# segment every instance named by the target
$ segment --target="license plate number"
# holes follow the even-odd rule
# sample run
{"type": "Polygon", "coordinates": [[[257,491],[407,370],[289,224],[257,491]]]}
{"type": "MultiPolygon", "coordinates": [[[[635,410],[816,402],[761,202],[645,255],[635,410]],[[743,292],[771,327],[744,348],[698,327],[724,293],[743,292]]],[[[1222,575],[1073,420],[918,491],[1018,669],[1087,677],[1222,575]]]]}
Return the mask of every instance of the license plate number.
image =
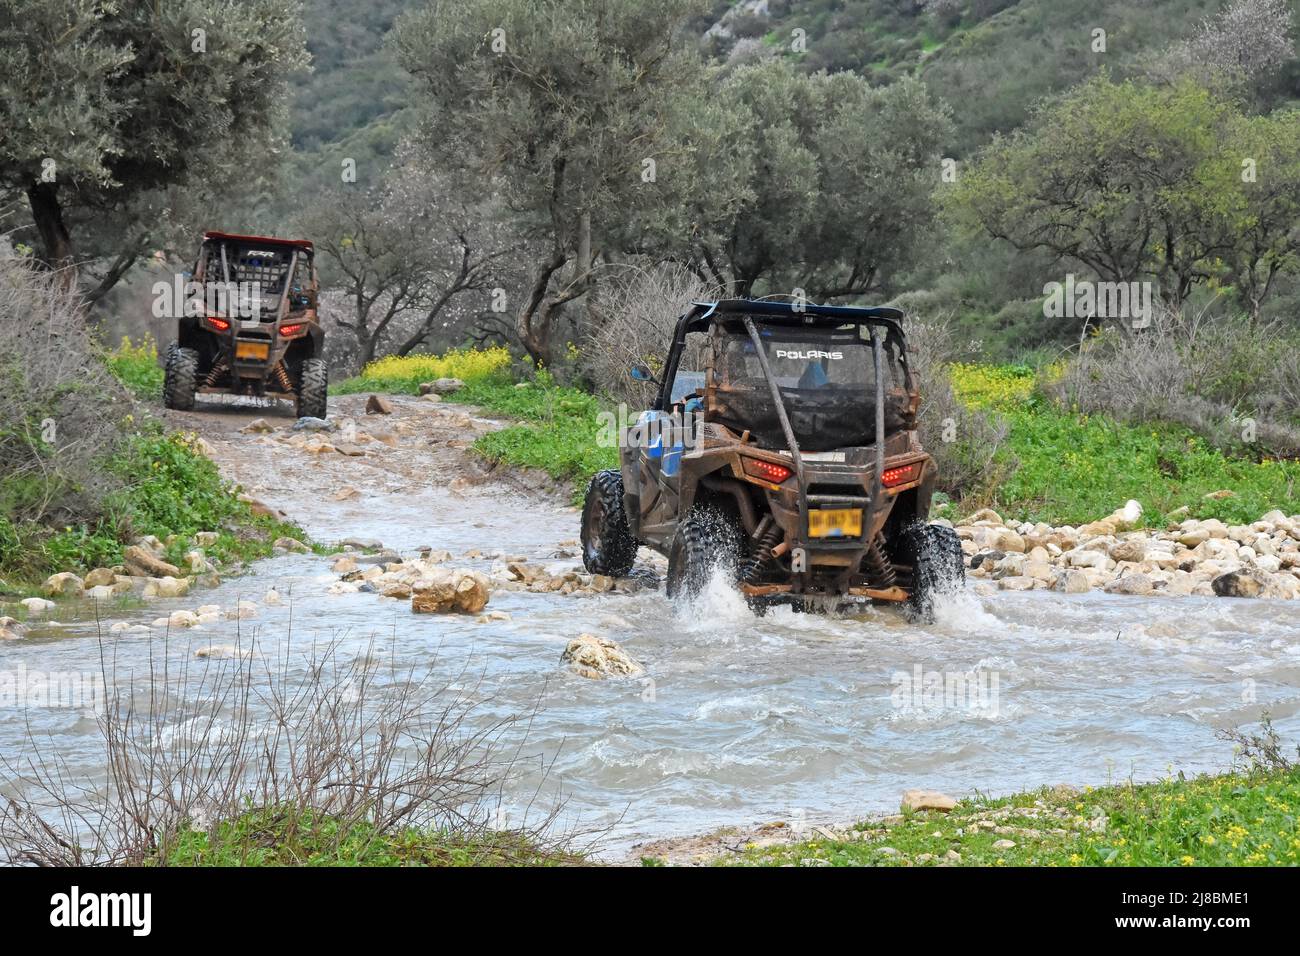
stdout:
{"type": "Polygon", "coordinates": [[[809,511],[809,533],[811,537],[860,537],[862,532],[862,509],[820,509],[809,511]]]}
{"type": "Polygon", "coordinates": [[[236,342],[236,359],[267,360],[269,353],[269,343],[245,342],[236,342]]]}

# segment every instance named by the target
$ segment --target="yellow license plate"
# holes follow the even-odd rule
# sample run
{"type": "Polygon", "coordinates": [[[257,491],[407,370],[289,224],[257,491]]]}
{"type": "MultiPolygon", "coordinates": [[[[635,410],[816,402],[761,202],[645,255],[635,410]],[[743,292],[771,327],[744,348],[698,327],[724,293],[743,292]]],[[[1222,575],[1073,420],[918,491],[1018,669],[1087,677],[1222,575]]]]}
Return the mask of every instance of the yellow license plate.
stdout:
{"type": "Polygon", "coordinates": [[[809,511],[809,537],[860,537],[862,532],[862,509],[820,509],[809,511]]]}
{"type": "Polygon", "coordinates": [[[247,342],[236,342],[236,359],[267,360],[269,353],[269,343],[247,342]]]}

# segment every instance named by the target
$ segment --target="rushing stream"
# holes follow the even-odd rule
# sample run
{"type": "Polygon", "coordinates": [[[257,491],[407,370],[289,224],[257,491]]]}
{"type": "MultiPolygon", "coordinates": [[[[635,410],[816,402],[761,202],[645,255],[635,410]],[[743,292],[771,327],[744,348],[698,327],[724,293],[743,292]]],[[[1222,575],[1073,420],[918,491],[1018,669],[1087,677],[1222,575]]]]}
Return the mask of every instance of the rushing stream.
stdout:
{"type": "MultiPolygon", "coordinates": [[[[496,591],[489,608],[510,613],[509,622],[478,623],[471,617],[411,614],[407,603],[370,594],[329,595],[330,563],[316,555],[273,558],[209,591],[113,613],[113,618],[145,623],[174,609],[257,600],[273,585],[287,598],[282,607],[262,607],[254,620],[220,622],[172,635],[167,649],[179,666],[200,646],[255,640],[261,657],[280,655],[292,615],[293,648],[330,640],[360,655],[372,644],[399,669],[433,669],[448,681],[472,682],[480,720],[534,711],[513,787],[525,803],[538,785],[566,797],[566,815],[585,827],[617,822],[606,845],[614,853],[635,840],[779,818],[846,819],[896,807],[901,790],[919,785],[961,795],[1063,783],[1083,785],[1227,768],[1233,749],[1213,735],[1220,726],[1251,726],[1267,706],[1285,740],[1300,737],[1300,634],[1296,607],[1286,602],[1199,598],[1156,599],[1040,592],[977,595],[972,587],[943,606],[935,626],[917,627],[889,608],[838,619],[778,610],[760,620],[720,583],[692,608],[674,608],[659,591],[591,596],[496,591]],[[592,681],[572,675],[558,661],[566,641],[584,630],[613,638],[646,667],[646,679],[592,681]],[[948,681],[956,690],[934,693],[932,681],[948,681]]],[[[459,555],[472,548],[499,550],[545,562],[560,542],[577,537],[577,513],[475,489],[456,496],[441,490],[336,504],[287,487],[277,499],[320,541],[363,535],[404,551],[426,543],[459,555]]],[[[34,749],[63,759],[71,772],[96,773],[104,756],[94,716],[80,709],[0,708],[0,750],[10,757],[34,749]]],[[[99,672],[102,645],[94,621],[84,616],[61,627],[35,628],[27,638],[0,645],[0,672],[99,672]]],[[[119,675],[145,673],[163,645],[147,632],[105,635],[119,675]]],[[[490,562],[457,559],[451,564],[487,568],[490,562]]]]}

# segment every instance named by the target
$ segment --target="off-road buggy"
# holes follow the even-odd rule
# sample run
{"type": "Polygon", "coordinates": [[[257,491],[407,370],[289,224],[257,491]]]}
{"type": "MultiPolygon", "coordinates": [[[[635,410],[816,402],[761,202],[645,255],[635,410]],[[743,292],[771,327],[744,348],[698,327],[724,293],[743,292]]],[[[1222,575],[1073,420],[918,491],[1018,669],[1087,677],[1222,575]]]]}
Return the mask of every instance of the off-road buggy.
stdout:
{"type": "Polygon", "coordinates": [[[184,309],[178,323],[178,338],[167,350],[163,395],[166,407],[187,411],[194,407],[196,394],[219,394],[294,399],[298,416],[326,417],[327,409],[328,368],[323,357],[324,333],[317,319],[319,284],[314,262],[314,246],[308,241],[228,234],[206,231],[192,275],[196,307],[184,309]]]}
{"type": "Polygon", "coordinates": [[[900,311],[890,308],[857,308],[745,300],[697,303],[678,323],[660,378],[643,366],[633,367],[632,378],[656,382],[659,391],[652,408],[620,432],[620,469],[596,473],[586,493],[581,532],[585,567],[591,572],[619,576],[629,573],[641,543],[668,556],[668,596],[695,596],[721,565],[758,611],[782,601],[802,610],[827,609],[857,602],[908,602],[921,617],[930,618],[935,594],[960,587],[964,577],[960,540],[950,528],[927,523],[937,468],[920,444],[915,425],[920,396],[909,364],[900,311]]]}

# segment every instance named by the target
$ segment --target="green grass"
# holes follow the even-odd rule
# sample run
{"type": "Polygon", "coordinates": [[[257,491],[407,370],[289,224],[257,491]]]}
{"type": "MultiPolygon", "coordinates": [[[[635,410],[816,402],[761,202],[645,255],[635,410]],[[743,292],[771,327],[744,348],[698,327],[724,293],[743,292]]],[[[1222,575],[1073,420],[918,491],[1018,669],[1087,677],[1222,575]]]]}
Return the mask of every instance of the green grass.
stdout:
{"type": "Polygon", "coordinates": [[[1290,514],[1300,511],[1300,461],[1256,461],[1226,456],[1189,429],[1172,425],[1129,425],[1098,415],[1077,415],[1061,408],[1034,392],[1035,374],[1030,368],[1014,366],[968,366],[954,368],[953,383],[959,397],[970,406],[993,409],[1011,425],[1006,450],[1018,460],[1020,466],[995,488],[986,489],[987,500],[1005,516],[1057,524],[1079,524],[1102,518],[1131,497],[1142,503],[1148,525],[1163,525],[1166,514],[1185,505],[1191,517],[1216,518],[1235,524],[1250,523],[1274,507],[1290,514]],[[1205,499],[1205,494],[1226,489],[1234,492],[1233,498],[1205,499]]]}
{"type": "Polygon", "coordinates": [[[572,865],[583,861],[573,854],[543,848],[516,833],[491,831],[468,838],[433,830],[406,828],[394,833],[381,832],[369,822],[348,825],[331,816],[310,811],[272,808],[251,810],[209,831],[190,830],[180,835],[162,862],[170,866],[522,866],[572,865]]]}
{"type": "Polygon", "coordinates": [[[155,422],[126,437],[120,449],[103,465],[122,485],[107,498],[101,516],[93,523],[77,523],[55,528],[33,525],[15,528],[6,521],[0,524],[0,534],[13,536],[16,546],[6,549],[7,562],[0,566],[0,591],[27,593],[35,590],[46,575],[59,571],[83,572],[96,567],[111,567],[120,563],[126,543],[139,536],[154,535],[163,540],[177,536],[166,552],[167,560],[178,564],[192,547],[191,537],[199,531],[216,531],[220,538],[203,552],[225,564],[269,556],[276,536],[305,537],[299,527],[252,513],[248,504],[238,500],[236,489],[222,478],[215,464],[196,449],[194,435],[166,432],[155,422]]]}
{"type": "Polygon", "coordinates": [[[117,347],[108,354],[107,363],[110,370],[136,398],[144,400],[155,399],[161,394],[165,373],[158,363],[157,347],[152,337],[146,335],[137,345],[125,336],[117,347]]]}
{"type": "Polygon", "coordinates": [[[765,847],[749,846],[738,858],[717,862],[759,866],[801,865],[868,866],[957,865],[982,866],[1271,866],[1300,864],[1300,834],[1297,830],[1297,813],[1300,809],[1300,770],[1168,780],[1146,785],[1118,785],[1079,792],[1047,788],[1006,798],[963,800],[952,813],[921,812],[857,825],[841,839],[822,839],[765,847]],[[995,848],[997,842],[1010,840],[1015,846],[995,848]]]}

